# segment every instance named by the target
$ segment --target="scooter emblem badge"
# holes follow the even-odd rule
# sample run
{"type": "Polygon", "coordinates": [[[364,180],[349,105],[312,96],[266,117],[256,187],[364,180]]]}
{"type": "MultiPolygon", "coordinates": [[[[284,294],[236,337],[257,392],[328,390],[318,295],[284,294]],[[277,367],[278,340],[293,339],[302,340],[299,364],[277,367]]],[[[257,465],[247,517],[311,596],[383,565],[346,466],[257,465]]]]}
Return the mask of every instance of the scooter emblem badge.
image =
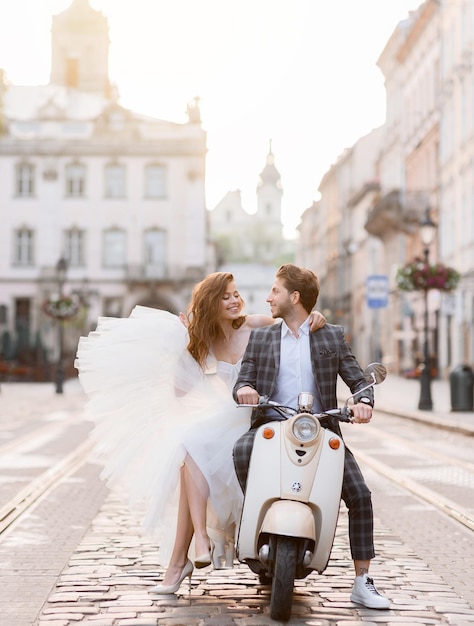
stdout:
{"type": "Polygon", "coordinates": [[[292,488],[292,491],[297,493],[301,491],[302,487],[301,483],[297,481],[295,481],[292,485],[291,490],[292,488]]]}

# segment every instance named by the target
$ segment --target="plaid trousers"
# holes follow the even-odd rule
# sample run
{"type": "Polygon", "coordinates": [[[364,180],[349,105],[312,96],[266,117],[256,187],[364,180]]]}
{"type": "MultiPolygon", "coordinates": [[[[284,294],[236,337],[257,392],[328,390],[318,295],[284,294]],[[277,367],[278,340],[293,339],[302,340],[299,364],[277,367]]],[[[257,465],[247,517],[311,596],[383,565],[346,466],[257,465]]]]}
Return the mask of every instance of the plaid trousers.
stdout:
{"type": "MultiPolygon", "coordinates": [[[[349,524],[349,537],[352,560],[371,560],[375,555],[373,536],[373,512],[371,494],[356,460],[349,449],[345,447],[345,457],[342,492],[341,496],[348,510],[349,524]]],[[[236,473],[241,487],[244,492],[247,481],[248,469],[255,436],[257,429],[251,429],[242,435],[234,445],[233,456],[236,473]]]]}

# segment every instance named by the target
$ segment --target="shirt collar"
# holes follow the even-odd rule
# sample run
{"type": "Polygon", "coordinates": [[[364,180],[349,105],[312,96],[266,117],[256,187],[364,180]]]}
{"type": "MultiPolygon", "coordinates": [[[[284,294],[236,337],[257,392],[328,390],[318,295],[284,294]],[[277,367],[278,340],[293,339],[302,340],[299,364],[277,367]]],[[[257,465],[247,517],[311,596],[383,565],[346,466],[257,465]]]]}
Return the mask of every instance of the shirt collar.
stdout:
{"type": "MultiPolygon", "coordinates": [[[[303,334],[308,335],[310,334],[309,317],[309,315],[304,322],[300,325],[298,335],[303,334]]],[[[282,325],[282,329],[281,334],[282,338],[287,336],[288,335],[292,335],[292,333],[290,329],[284,320],[283,319],[282,325]]]]}

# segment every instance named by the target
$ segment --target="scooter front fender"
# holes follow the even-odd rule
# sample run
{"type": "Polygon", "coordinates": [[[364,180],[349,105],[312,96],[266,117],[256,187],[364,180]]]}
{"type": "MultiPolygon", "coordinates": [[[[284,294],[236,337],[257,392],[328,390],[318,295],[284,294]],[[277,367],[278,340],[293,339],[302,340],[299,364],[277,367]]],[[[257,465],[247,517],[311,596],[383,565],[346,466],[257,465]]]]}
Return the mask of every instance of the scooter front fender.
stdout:
{"type": "Polygon", "coordinates": [[[297,501],[285,500],[281,500],[273,502],[264,518],[261,528],[260,533],[266,533],[305,538],[315,540],[316,538],[316,531],[314,517],[311,507],[306,504],[297,501]]]}

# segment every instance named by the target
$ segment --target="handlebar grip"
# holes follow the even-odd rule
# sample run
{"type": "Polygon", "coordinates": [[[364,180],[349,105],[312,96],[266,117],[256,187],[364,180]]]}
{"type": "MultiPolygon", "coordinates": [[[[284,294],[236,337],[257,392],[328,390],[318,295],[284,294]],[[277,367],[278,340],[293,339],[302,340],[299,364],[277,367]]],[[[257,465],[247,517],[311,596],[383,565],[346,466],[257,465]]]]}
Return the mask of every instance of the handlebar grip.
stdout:
{"type": "Polygon", "coordinates": [[[349,407],[345,407],[343,410],[342,408],[339,416],[339,420],[345,422],[352,422],[353,414],[353,409],[349,407]]]}
{"type": "Polygon", "coordinates": [[[259,396],[258,403],[259,405],[263,404],[272,406],[279,407],[281,406],[278,402],[269,400],[269,396],[259,396]]]}

